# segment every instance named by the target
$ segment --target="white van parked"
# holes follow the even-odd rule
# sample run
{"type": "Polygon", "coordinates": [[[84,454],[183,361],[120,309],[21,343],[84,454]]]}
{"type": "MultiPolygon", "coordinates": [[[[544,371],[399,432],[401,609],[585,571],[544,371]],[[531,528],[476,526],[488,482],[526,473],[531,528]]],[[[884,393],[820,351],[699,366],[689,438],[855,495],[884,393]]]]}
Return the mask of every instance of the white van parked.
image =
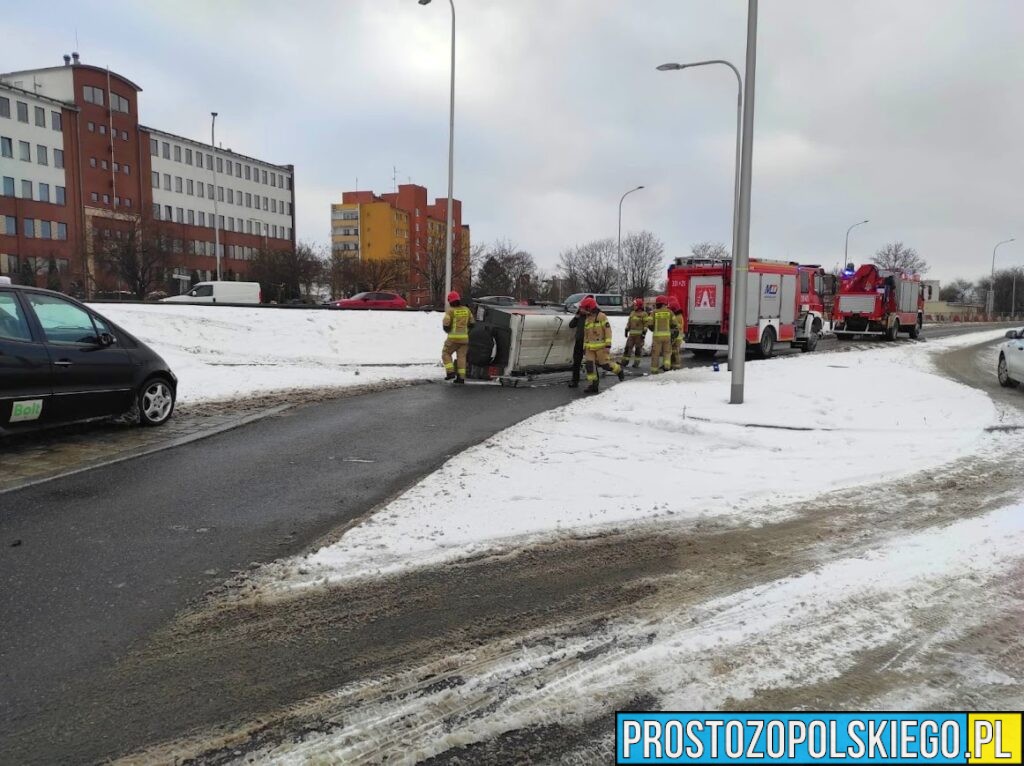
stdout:
{"type": "Polygon", "coordinates": [[[261,304],[261,291],[259,282],[219,281],[199,282],[186,293],[161,299],[161,302],[207,303],[252,304],[261,304]]]}

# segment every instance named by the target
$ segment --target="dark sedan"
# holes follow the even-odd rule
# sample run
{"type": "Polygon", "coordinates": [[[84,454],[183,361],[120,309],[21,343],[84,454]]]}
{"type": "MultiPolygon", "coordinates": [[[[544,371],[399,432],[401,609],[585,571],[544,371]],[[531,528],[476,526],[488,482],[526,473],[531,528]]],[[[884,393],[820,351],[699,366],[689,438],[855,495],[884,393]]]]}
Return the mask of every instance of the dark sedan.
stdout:
{"type": "Polygon", "coordinates": [[[132,335],[74,299],[53,291],[12,285],[0,278],[0,434],[57,424],[123,415],[137,410],[139,423],[149,426],[163,425],[171,416],[175,405],[177,379],[161,357],[132,335]]]}

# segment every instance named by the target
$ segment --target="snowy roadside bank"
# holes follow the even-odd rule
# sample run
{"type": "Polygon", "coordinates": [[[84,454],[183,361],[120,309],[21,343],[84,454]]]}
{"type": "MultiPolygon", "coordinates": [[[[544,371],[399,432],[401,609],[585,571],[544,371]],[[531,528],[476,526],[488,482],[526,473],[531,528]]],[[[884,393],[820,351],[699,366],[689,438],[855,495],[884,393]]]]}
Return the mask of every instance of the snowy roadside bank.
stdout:
{"type": "MultiPolygon", "coordinates": [[[[196,306],[103,304],[93,307],[137,336],[164,357],[179,379],[179,401],[184,403],[249,397],[257,394],[298,389],[343,388],[396,381],[435,379],[440,376],[440,353],[444,337],[439,313],[368,311],[298,311],[196,306]]],[[[626,317],[612,317],[617,347],[621,346],[626,317]]]]}
{"type": "Polygon", "coordinates": [[[985,428],[995,422],[996,410],[986,394],[936,375],[931,358],[937,352],[996,338],[1002,333],[990,331],[962,337],[845,355],[801,355],[747,366],[747,403],[741,408],[727,404],[728,373],[697,368],[639,380],[530,419],[457,456],[367,520],[348,530],[338,542],[309,555],[268,567],[259,579],[271,587],[298,587],[390,573],[412,567],[478,555],[530,542],[642,523],[671,524],[728,516],[749,524],[768,520],[779,505],[839,488],[876,483],[959,458],[981,447],[985,428]]]}

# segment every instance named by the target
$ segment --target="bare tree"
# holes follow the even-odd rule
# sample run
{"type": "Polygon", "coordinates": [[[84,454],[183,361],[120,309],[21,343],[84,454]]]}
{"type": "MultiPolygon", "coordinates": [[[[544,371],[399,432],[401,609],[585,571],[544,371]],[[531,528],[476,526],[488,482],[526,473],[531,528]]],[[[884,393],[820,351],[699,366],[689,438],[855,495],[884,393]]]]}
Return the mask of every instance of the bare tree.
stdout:
{"type": "Polygon", "coordinates": [[[521,249],[514,243],[505,239],[498,239],[481,255],[482,261],[474,273],[473,291],[475,295],[507,295],[523,299],[532,297],[537,280],[536,264],[531,254],[521,249]]]}
{"type": "Polygon", "coordinates": [[[313,285],[323,279],[325,274],[324,254],[322,250],[307,243],[299,243],[295,249],[273,249],[264,247],[258,250],[253,257],[250,274],[253,280],[260,282],[264,297],[281,302],[297,299],[312,292],[313,285]]]}
{"type": "Polygon", "coordinates": [[[103,269],[123,283],[141,300],[158,284],[162,284],[172,250],[172,239],[161,231],[159,223],[146,213],[118,220],[114,228],[100,230],[96,239],[97,261],[103,269]]]}
{"type": "Polygon", "coordinates": [[[644,297],[652,292],[656,281],[664,266],[664,243],[652,233],[646,230],[636,233],[630,233],[622,242],[623,281],[627,297],[644,297]]]}
{"type": "Polygon", "coordinates": [[[951,303],[967,303],[974,299],[975,289],[974,284],[968,280],[959,277],[939,290],[939,299],[951,303]]]}
{"type": "Polygon", "coordinates": [[[703,241],[692,244],[691,248],[691,254],[694,258],[705,259],[726,259],[730,258],[730,252],[724,243],[718,242],[703,241]]]}
{"type": "Polygon", "coordinates": [[[578,245],[561,253],[559,257],[559,268],[567,283],[577,291],[605,293],[614,290],[617,285],[617,252],[615,239],[607,238],[578,245]]]}
{"type": "MultiPolygon", "coordinates": [[[[446,249],[443,239],[434,238],[426,242],[426,250],[424,258],[420,260],[413,258],[410,262],[410,272],[426,284],[432,305],[440,309],[444,304],[446,293],[445,288],[446,266],[446,249]]],[[[453,287],[465,283],[471,275],[475,258],[481,247],[480,245],[472,247],[469,258],[459,257],[453,251],[452,276],[453,287]]]]}
{"type": "Polygon", "coordinates": [[[927,272],[928,266],[924,258],[919,255],[915,249],[907,247],[901,242],[897,241],[886,245],[877,251],[872,261],[880,269],[911,274],[923,274],[927,272]]]}

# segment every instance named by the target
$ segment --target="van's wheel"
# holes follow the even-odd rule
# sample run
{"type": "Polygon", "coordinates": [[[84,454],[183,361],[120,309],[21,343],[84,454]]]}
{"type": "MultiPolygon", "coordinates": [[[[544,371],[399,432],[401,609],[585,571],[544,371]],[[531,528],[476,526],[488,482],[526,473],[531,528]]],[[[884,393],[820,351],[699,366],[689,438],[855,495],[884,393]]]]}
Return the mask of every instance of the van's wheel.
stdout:
{"type": "Polygon", "coordinates": [[[895,319],[889,327],[886,332],[885,339],[890,342],[896,340],[900,329],[900,324],[898,319],[895,319]]]}
{"type": "Polygon", "coordinates": [[[760,359],[768,359],[772,357],[774,349],[775,339],[775,331],[773,327],[767,327],[762,334],[760,341],[757,348],[757,353],[760,359]]]}
{"type": "Polygon", "coordinates": [[[161,426],[169,420],[173,412],[175,401],[175,392],[168,382],[164,378],[155,377],[149,379],[140,387],[137,397],[137,405],[140,426],[161,426]]]}
{"type": "Polygon", "coordinates": [[[1005,356],[1001,353],[1000,355],[997,368],[997,375],[1000,385],[1005,388],[1011,388],[1016,386],[1017,382],[1009,376],[1005,356]]]}

